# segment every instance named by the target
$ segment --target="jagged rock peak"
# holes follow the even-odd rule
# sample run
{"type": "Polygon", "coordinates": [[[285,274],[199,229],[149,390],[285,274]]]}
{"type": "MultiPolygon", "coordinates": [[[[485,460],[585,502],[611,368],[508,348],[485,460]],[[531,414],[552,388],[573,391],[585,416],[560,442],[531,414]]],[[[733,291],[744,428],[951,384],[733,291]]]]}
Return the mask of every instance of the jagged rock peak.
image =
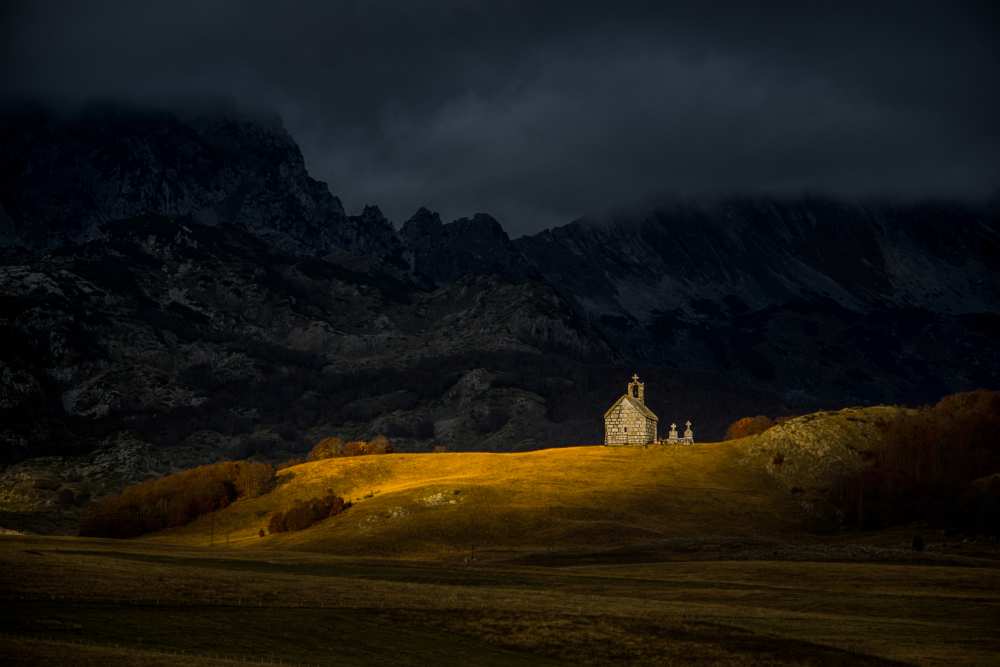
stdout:
{"type": "Polygon", "coordinates": [[[35,247],[53,247],[100,237],[103,223],[149,214],[191,218],[206,225],[236,224],[284,250],[296,254],[344,253],[379,258],[399,256],[401,247],[392,226],[376,208],[366,209],[361,216],[346,217],[341,201],[307,172],[300,149],[275,115],[241,113],[233,108],[206,105],[184,111],[169,111],[103,103],[69,111],[58,111],[37,105],[4,106],[0,111],[0,209],[6,212],[0,221],[0,241],[35,247]]]}
{"type": "Polygon", "coordinates": [[[471,218],[464,217],[444,225],[438,214],[422,207],[403,226],[400,233],[412,253],[413,269],[415,274],[434,283],[440,284],[452,281],[466,275],[495,275],[517,280],[533,275],[520,251],[515,247],[499,222],[488,214],[478,213],[471,218]]]}
{"type": "Polygon", "coordinates": [[[441,223],[440,215],[436,212],[432,211],[425,207],[421,206],[411,217],[408,222],[416,222],[426,220],[432,220],[441,223]]]}
{"type": "Polygon", "coordinates": [[[361,220],[383,222],[387,221],[387,219],[377,205],[365,205],[360,216],[361,220]]]}
{"type": "Polygon", "coordinates": [[[425,207],[420,207],[403,225],[401,229],[401,235],[408,240],[415,240],[427,235],[434,234],[440,234],[443,224],[439,214],[430,210],[425,207]]]}
{"type": "Polygon", "coordinates": [[[482,213],[476,213],[471,219],[463,217],[452,222],[449,226],[453,226],[456,231],[460,230],[463,234],[479,235],[486,237],[492,237],[497,240],[510,240],[508,235],[499,221],[488,214],[482,213]]]}
{"type": "Polygon", "coordinates": [[[352,216],[352,218],[369,227],[370,231],[375,232],[383,236],[388,232],[395,234],[394,228],[391,222],[383,213],[377,205],[365,205],[359,216],[352,216]]]}

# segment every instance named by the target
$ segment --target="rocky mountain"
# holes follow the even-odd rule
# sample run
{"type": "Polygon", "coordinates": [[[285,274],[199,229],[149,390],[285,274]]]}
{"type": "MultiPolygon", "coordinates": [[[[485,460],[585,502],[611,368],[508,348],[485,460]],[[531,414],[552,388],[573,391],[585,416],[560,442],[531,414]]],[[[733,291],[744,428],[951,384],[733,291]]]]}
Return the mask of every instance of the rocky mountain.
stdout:
{"type": "MultiPolygon", "coordinates": [[[[494,276],[470,276],[433,289],[420,288],[386,274],[358,272],[322,259],[284,254],[243,228],[227,225],[210,227],[185,219],[142,217],[99,226],[100,239],[24,257],[19,251],[8,256],[0,271],[7,341],[5,407],[23,416],[34,410],[95,421],[145,423],[150,416],[183,412],[182,421],[192,424],[190,410],[219,402],[228,412],[253,411],[246,400],[272,411],[319,400],[315,423],[352,423],[352,409],[336,401],[372,395],[372,389],[354,383],[374,382],[389,403],[414,404],[406,389],[429,390],[404,377],[373,379],[373,375],[427,374],[419,369],[436,367],[442,377],[486,376],[464,360],[448,370],[450,360],[489,354],[541,354],[543,350],[571,359],[606,353],[567,303],[543,282],[510,283],[494,276]],[[258,398],[226,396],[225,387],[248,391],[258,398]],[[318,382],[316,397],[302,395],[318,382]],[[310,376],[300,387],[295,374],[310,376]]],[[[443,386],[437,378],[431,384],[441,395],[450,387],[464,400],[460,384],[443,386]]],[[[375,404],[361,412],[365,421],[384,416],[375,404]]],[[[435,433],[422,425],[414,429],[430,440],[435,433]]]]}
{"type": "Polygon", "coordinates": [[[186,216],[203,225],[238,224],[281,250],[310,255],[345,252],[402,264],[401,247],[391,224],[376,207],[367,207],[360,216],[346,216],[340,200],[332,195],[326,185],[308,176],[301,152],[277,117],[244,113],[214,105],[182,112],[97,104],[75,112],[55,112],[44,108],[17,106],[6,110],[0,123],[0,141],[5,148],[0,158],[0,240],[37,247],[51,247],[100,237],[100,224],[146,214],[186,216]]]}
{"type": "Polygon", "coordinates": [[[0,527],[42,507],[65,514],[85,499],[148,475],[229,456],[292,457],[327,435],[364,438],[386,433],[403,451],[432,448],[507,450],[600,441],[602,413],[635,370],[647,381],[649,403],[664,421],[693,418],[698,437],[718,437],[729,421],[748,413],[785,414],[848,403],[927,401],[952,391],[1000,384],[1000,240],[997,207],[950,203],[862,204],[812,198],[794,200],[742,199],[669,205],[601,221],[584,220],[512,242],[498,222],[484,213],[447,223],[423,208],[396,230],[374,205],[350,216],[326,185],[308,176],[300,151],[277,119],[214,109],[181,112],[102,106],[67,113],[20,107],[0,116],[0,382],[0,527]]]}
{"type": "Polygon", "coordinates": [[[600,222],[583,220],[515,242],[545,279],[574,301],[621,354],[654,366],[724,373],[728,378],[775,390],[787,405],[924,401],[961,387],[998,386],[1000,376],[1000,207],[946,202],[894,204],[883,202],[857,203],[812,197],[789,200],[738,198],[708,202],[677,203],[600,222]]]}
{"type": "Polygon", "coordinates": [[[192,220],[149,216],[98,225],[99,239],[41,251],[7,250],[0,261],[0,444],[7,467],[0,477],[0,511],[33,512],[43,506],[54,510],[67,487],[73,498],[94,497],[135,479],[226,457],[260,456],[277,461],[302,455],[311,444],[334,433],[349,438],[387,434],[399,449],[520,449],[592,439],[595,428],[583,392],[599,383],[572,383],[587,368],[585,360],[607,356],[607,348],[565,300],[541,280],[513,283],[497,276],[468,276],[439,287],[419,287],[383,272],[354,270],[325,259],[283,253],[245,229],[231,225],[206,226],[192,220]]]}

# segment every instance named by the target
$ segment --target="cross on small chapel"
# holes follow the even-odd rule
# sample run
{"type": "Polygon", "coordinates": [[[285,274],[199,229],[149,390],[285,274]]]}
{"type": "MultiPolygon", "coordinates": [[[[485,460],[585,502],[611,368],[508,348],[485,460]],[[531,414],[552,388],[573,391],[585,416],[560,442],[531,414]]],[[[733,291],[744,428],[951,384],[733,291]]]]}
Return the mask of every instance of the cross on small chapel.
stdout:
{"type": "Polygon", "coordinates": [[[639,378],[639,377],[635,372],[632,377],[632,381],[634,382],[638,382],[639,378]]]}

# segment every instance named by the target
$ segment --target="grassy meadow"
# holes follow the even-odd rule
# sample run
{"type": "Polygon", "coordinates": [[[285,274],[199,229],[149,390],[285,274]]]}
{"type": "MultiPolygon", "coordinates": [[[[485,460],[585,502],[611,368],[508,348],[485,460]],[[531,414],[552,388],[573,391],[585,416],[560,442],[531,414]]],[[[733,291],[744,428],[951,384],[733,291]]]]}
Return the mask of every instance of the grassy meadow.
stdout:
{"type": "Polygon", "coordinates": [[[403,454],[322,460],[283,469],[272,492],[242,500],[185,526],[131,540],[25,536],[0,537],[0,595],[4,599],[0,651],[9,664],[269,664],[392,665],[629,664],[996,664],[1000,658],[1000,556],[995,544],[948,542],[942,534],[926,531],[927,551],[912,551],[909,530],[822,535],[805,532],[803,504],[747,457],[753,438],[691,447],[604,448],[579,447],[510,454],[470,453],[403,454]],[[302,531],[260,536],[273,512],[330,489],[355,503],[349,510],[302,531]]]}
{"type": "Polygon", "coordinates": [[[206,546],[223,543],[233,546],[320,551],[326,553],[439,558],[476,551],[478,557],[568,549],[604,549],[694,535],[752,539],[800,533],[801,517],[795,501],[764,474],[739,463],[739,441],[695,447],[572,447],[510,454],[480,453],[397,454],[384,456],[327,459],[280,470],[277,487],[267,495],[239,502],[188,525],[160,533],[150,539],[165,543],[206,546]],[[305,531],[258,537],[272,510],[324,494],[329,488],[355,505],[346,513],[305,531]]]}
{"type": "Polygon", "coordinates": [[[1000,571],[991,560],[962,557],[947,563],[815,562],[713,558],[555,566],[497,562],[461,564],[397,559],[371,559],[304,552],[171,546],[154,542],[25,537],[0,539],[0,563],[4,604],[0,650],[12,664],[243,664],[248,663],[357,665],[370,664],[774,664],[991,664],[1000,654],[1000,571]]]}

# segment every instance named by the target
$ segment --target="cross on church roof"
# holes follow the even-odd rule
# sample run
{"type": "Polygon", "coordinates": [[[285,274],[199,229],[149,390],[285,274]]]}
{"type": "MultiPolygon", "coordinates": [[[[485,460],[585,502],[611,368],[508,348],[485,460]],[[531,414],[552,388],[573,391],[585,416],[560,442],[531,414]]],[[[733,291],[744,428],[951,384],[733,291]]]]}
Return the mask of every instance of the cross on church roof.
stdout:
{"type": "Polygon", "coordinates": [[[639,378],[639,376],[638,375],[634,373],[632,377],[632,381],[634,382],[638,382],[639,378]]]}
{"type": "Polygon", "coordinates": [[[692,424],[693,423],[689,420],[688,419],[685,423],[689,429],[692,424]]]}

